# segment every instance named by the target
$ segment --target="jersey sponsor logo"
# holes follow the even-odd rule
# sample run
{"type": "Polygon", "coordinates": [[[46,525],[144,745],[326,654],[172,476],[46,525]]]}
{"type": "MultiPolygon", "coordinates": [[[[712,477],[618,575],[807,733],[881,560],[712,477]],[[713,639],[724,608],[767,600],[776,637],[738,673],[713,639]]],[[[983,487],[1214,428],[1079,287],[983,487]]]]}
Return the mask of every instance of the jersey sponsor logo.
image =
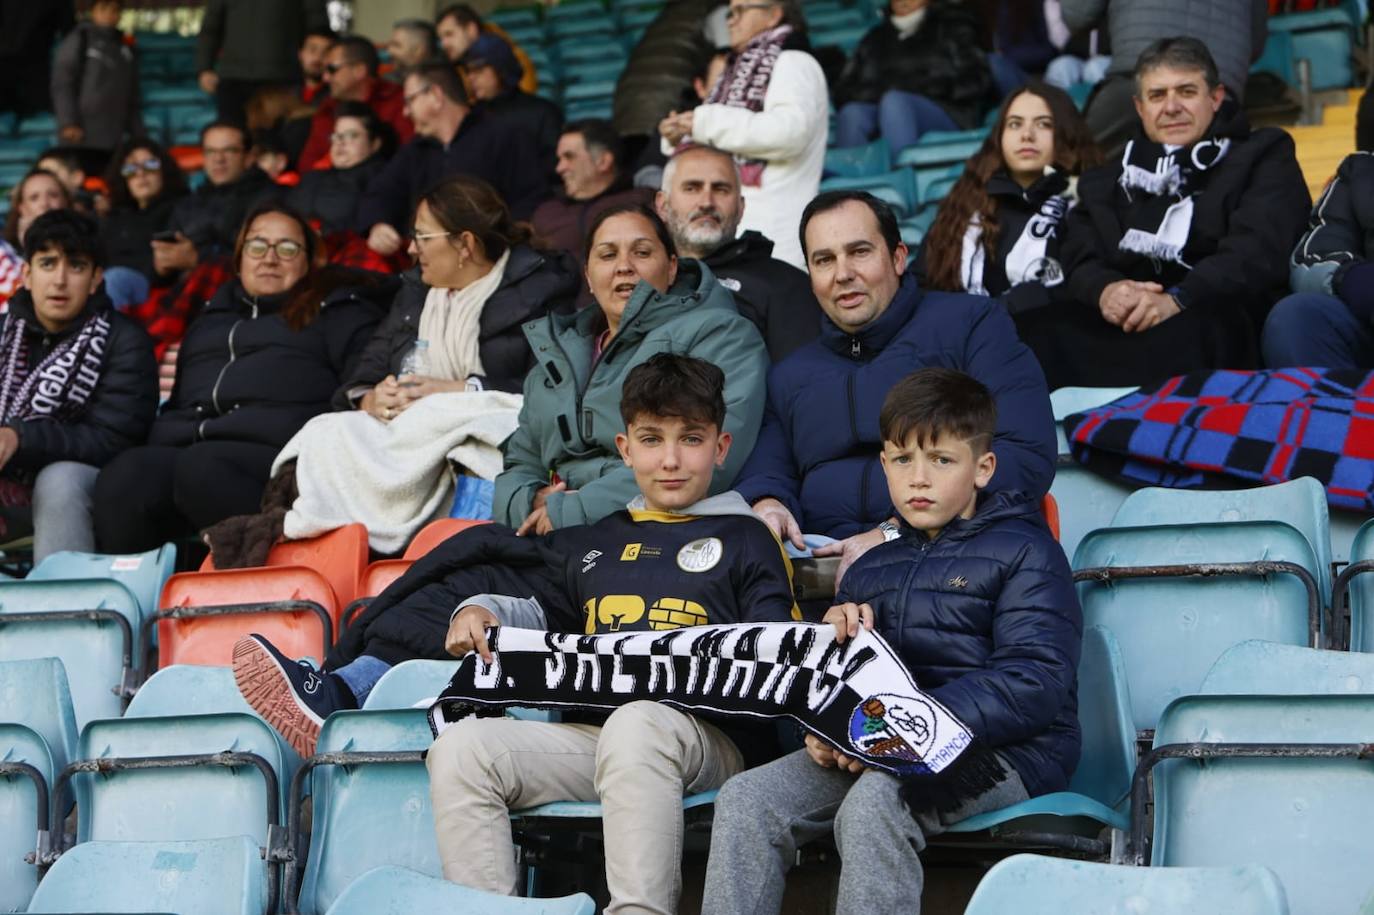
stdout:
{"type": "Polygon", "coordinates": [[[581,571],[585,573],[594,567],[598,558],[603,555],[601,551],[594,549],[585,554],[582,558],[583,567],[581,571]]]}
{"type": "Polygon", "coordinates": [[[677,564],[682,571],[698,573],[711,570],[718,564],[723,554],[723,545],[719,538],[709,537],[692,541],[681,548],[677,555],[677,564]]]}
{"type": "Polygon", "coordinates": [[[625,546],[620,557],[621,561],[633,561],[638,559],[642,547],[642,543],[632,543],[625,546]]]}

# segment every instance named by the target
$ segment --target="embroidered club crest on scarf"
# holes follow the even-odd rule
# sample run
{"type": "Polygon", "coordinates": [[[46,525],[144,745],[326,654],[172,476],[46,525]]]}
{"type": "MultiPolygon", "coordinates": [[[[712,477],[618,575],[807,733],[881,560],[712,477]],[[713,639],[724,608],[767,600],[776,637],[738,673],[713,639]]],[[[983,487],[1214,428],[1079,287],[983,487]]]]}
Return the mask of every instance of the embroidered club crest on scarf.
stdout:
{"type": "Polygon", "coordinates": [[[1226,138],[1207,137],[1189,146],[1169,151],[1159,144],[1137,138],[1128,142],[1122,156],[1122,173],[1118,182],[1132,205],[1131,224],[1118,243],[1119,249],[1139,254],[1161,261],[1169,261],[1191,269],[1181,256],[1191,229],[1195,196],[1202,191],[1211,170],[1224,160],[1232,142],[1226,138]]]}
{"type": "Polygon", "coordinates": [[[469,652],[429,713],[434,734],[470,714],[490,714],[507,706],[609,710],[634,701],[659,701],[684,711],[758,718],[789,718],[849,756],[905,779],[904,796],[913,809],[950,809],[998,784],[1007,774],[996,756],[978,742],[970,729],[936,700],[919,689],[900,660],[877,634],[864,630],[841,645],[830,625],[770,623],[699,626],[670,631],[591,636],[499,627],[489,631],[490,665],[469,652]]]}
{"type": "MultiPolygon", "coordinates": [[[[769,83],[784,43],[793,31],[790,25],[784,24],[756,35],[739,53],[731,55],[725,70],[713,86],[704,104],[719,104],[747,109],[756,112],[762,111],[769,83]]],[[[760,188],[766,161],[737,158],[739,163],[742,183],[747,186],[760,188]]]]}

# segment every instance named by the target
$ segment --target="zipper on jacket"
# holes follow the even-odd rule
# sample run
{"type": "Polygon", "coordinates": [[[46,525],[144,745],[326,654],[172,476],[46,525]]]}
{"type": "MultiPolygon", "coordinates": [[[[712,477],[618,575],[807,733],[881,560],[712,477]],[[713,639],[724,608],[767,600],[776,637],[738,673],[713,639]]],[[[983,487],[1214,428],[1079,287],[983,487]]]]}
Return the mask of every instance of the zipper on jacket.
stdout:
{"type": "Polygon", "coordinates": [[[857,424],[854,388],[854,378],[852,372],[846,379],[846,394],[851,430],[852,442],[857,446],[859,442],[859,436],[857,424]]]}
{"type": "MultiPolygon", "coordinates": [[[[225,415],[218,401],[219,390],[226,373],[236,360],[235,337],[237,331],[244,320],[239,318],[231,328],[228,337],[229,359],[219,372],[212,390],[212,403],[218,415],[225,415]]],[[[250,302],[252,310],[250,320],[258,317],[259,310],[256,302],[250,302]]]]}

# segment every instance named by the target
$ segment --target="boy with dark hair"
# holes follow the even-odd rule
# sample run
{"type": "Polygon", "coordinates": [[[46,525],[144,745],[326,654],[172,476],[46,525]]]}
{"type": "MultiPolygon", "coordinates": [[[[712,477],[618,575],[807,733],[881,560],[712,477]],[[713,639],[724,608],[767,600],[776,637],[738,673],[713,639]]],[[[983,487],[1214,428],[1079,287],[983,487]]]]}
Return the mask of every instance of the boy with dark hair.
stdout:
{"type": "Polygon", "coordinates": [[[849,570],[824,621],[834,624],[839,642],[858,634],[860,626],[877,631],[900,656],[921,689],[940,702],[995,752],[1007,774],[997,786],[976,796],[949,799],[948,810],[906,809],[899,779],[840,753],[811,734],[804,749],[731,779],[717,797],[703,908],[704,915],[777,912],[797,847],[833,831],[842,858],[837,913],[918,912],[924,876],[919,856],[929,838],[962,819],[1066,787],[1080,751],[1075,680],[1083,625],[1068,563],[1038,514],[1036,500],[1017,492],[983,493],[998,464],[990,446],[996,426],[996,404],[986,387],[968,375],[945,368],[924,368],[904,378],[889,391],[878,418],[884,446],[880,459],[901,526],[893,538],[864,554],[849,570]]]}
{"type": "MultiPolygon", "coordinates": [[[[456,657],[473,650],[489,659],[488,631],[497,626],[592,634],[673,630],[692,625],[798,620],[787,561],[779,543],[734,492],[707,498],[713,472],[728,452],[722,370],[699,359],[662,352],[632,369],[624,382],[621,412],[627,426],[616,442],[642,493],[626,508],[593,525],[564,528],[541,538],[514,538],[494,524],[475,528],[448,541],[486,542],[490,554],[504,543],[542,553],[542,559],[465,578],[452,576],[437,584],[441,593],[414,590],[417,600],[454,607],[445,646],[456,657]],[[474,580],[500,581],[486,593],[457,589],[474,580]]],[[[437,836],[446,878],[493,892],[514,893],[517,875],[507,811],[558,800],[602,801],[605,821],[607,877],[613,910],[675,913],[681,884],[682,796],[716,788],[730,775],[775,753],[773,727],[690,715],[654,702],[634,702],[607,715],[566,716],[562,723],[473,718],[447,729],[428,754],[437,836]]],[[[387,666],[380,658],[367,656],[323,677],[284,658],[258,635],[241,640],[235,651],[235,676],[246,699],[305,755],[312,751],[320,724],[330,711],[364,699],[360,690],[328,704],[368,664],[387,666]]]]}
{"type": "Polygon", "coordinates": [[[9,536],[19,535],[8,516],[15,507],[32,510],[36,561],[60,550],[94,550],[92,497],[98,469],[121,451],[143,442],[157,409],[157,370],[151,340],[138,324],[114,310],[101,287],[105,252],[96,222],[88,216],[68,210],[52,210],[38,217],[25,234],[24,288],[8,301],[8,313],[0,319],[0,505],[5,506],[4,526],[9,536]]]}

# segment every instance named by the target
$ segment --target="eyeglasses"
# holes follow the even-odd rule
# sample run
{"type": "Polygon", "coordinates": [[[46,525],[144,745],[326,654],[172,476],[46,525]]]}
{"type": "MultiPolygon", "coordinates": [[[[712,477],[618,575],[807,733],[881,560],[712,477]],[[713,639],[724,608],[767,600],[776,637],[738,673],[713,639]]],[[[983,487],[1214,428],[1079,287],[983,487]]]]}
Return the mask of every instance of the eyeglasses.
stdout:
{"type": "Polygon", "coordinates": [[[149,158],[139,161],[132,162],[124,164],[120,171],[121,175],[126,178],[132,177],[140,172],[158,172],[161,168],[161,163],[159,159],[155,158],[149,158]]]}
{"type": "Polygon", "coordinates": [[[417,242],[427,241],[436,238],[449,237],[455,233],[449,232],[443,232],[421,233],[413,228],[410,234],[411,239],[417,242]]]}
{"type": "Polygon", "coordinates": [[[300,243],[289,239],[280,240],[274,243],[269,242],[265,239],[255,237],[247,240],[244,245],[243,251],[246,255],[256,260],[265,258],[270,250],[282,261],[291,261],[302,252],[304,246],[300,243]]]}
{"type": "Polygon", "coordinates": [[[326,73],[331,75],[346,67],[351,66],[354,62],[345,62],[343,63],[334,63],[326,64],[323,69],[326,73]]]}
{"type": "Polygon", "coordinates": [[[726,16],[727,20],[734,20],[739,18],[749,11],[759,9],[766,9],[778,5],[771,2],[757,2],[732,5],[727,8],[726,16]]]}
{"type": "Polygon", "coordinates": [[[419,89],[414,93],[407,95],[403,95],[404,105],[409,106],[415,99],[429,91],[433,86],[433,84],[429,84],[419,89]]]}
{"type": "Polygon", "coordinates": [[[356,141],[365,138],[366,134],[362,131],[354,130],[349,131],[335,132],[330,135],[330,143],[349,142],[356,141]]]}

